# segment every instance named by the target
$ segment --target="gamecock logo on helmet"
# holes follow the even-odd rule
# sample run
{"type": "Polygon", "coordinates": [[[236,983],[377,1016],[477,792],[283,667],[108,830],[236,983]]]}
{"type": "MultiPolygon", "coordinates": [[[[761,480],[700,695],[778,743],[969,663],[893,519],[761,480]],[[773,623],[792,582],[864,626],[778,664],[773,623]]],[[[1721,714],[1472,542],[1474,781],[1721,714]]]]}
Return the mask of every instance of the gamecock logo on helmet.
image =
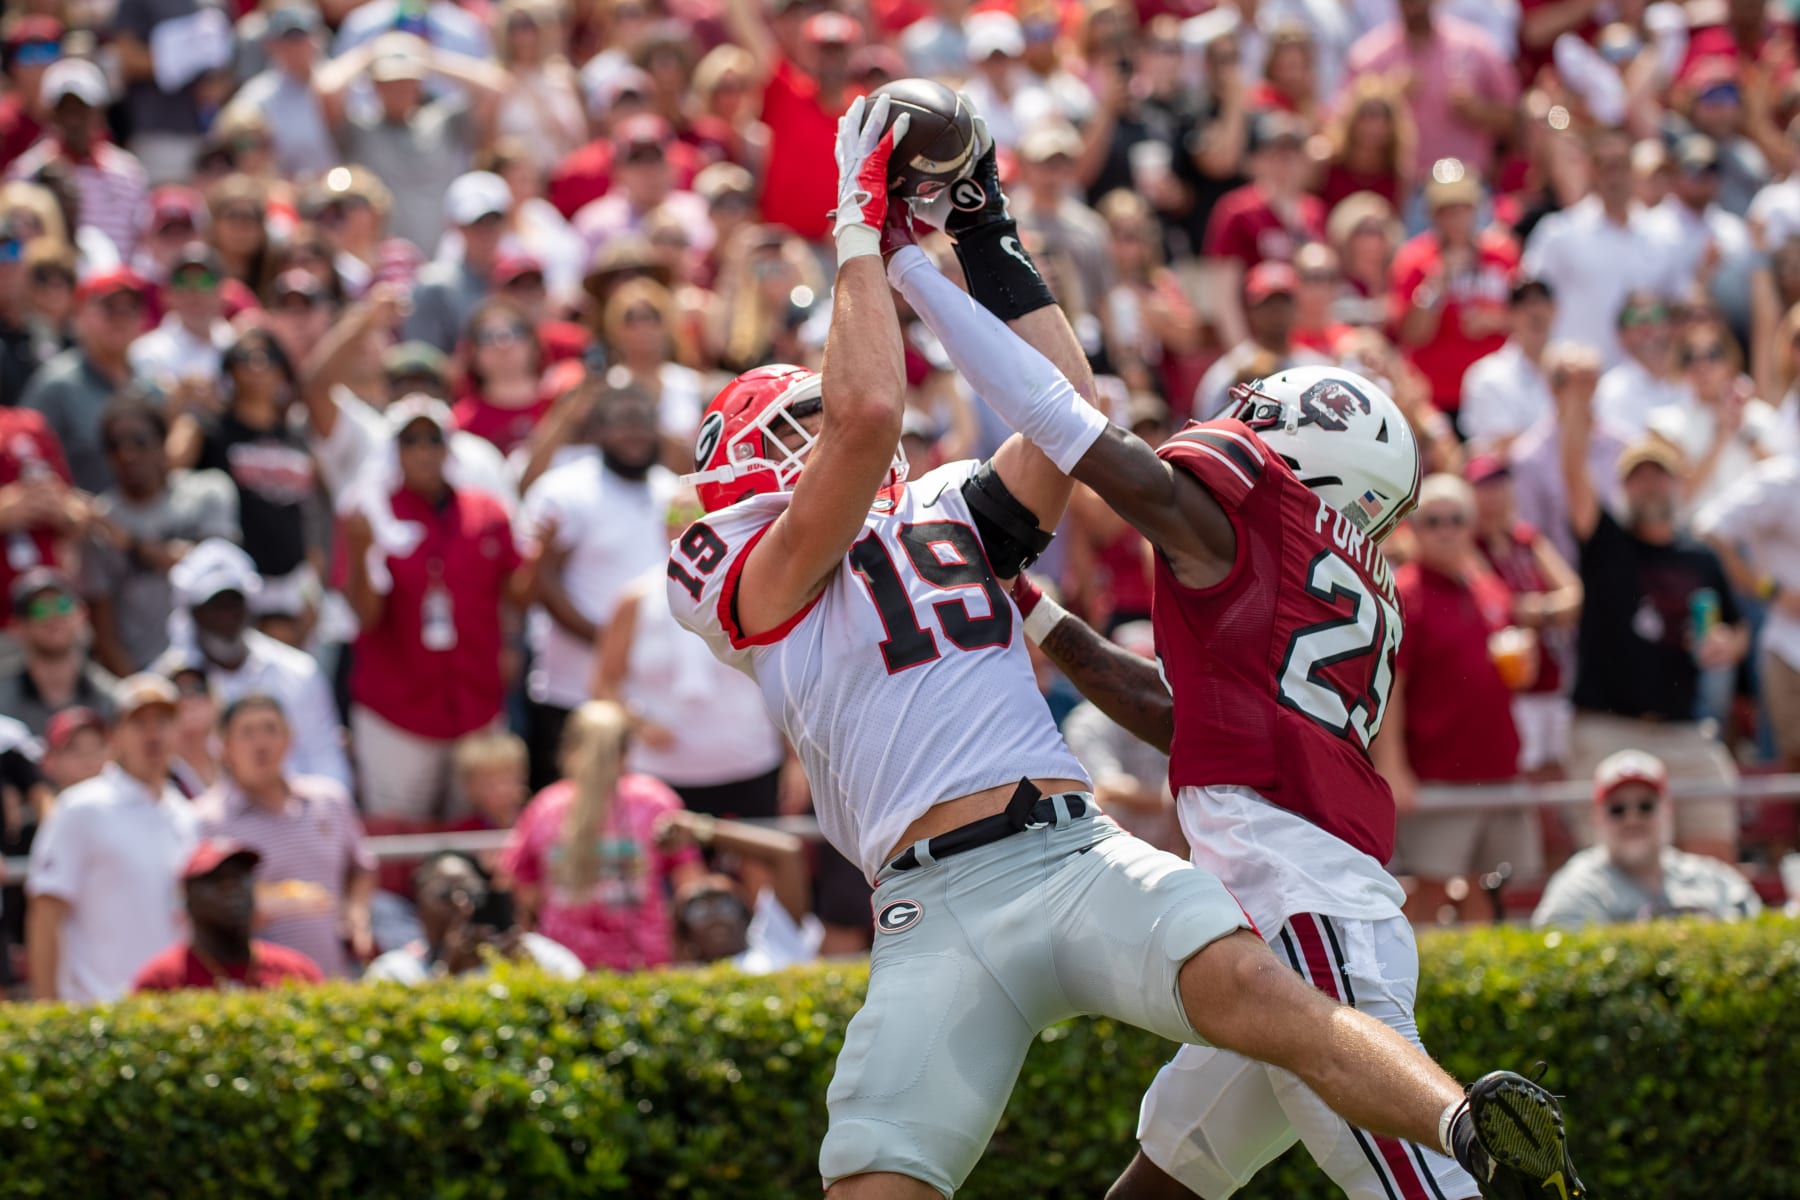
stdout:
{"type": "Polygon", "coordinates": [[[1363,393],[1351,385],[1338,379],[1326,379],[1313,384],[1299,397],[1302,412],[1301,425],[1311,423],[1328,430],[1339,432],[1346,430],[1357,409],[1366,415],[1372,411],[1372,403],[1363,393]]]}

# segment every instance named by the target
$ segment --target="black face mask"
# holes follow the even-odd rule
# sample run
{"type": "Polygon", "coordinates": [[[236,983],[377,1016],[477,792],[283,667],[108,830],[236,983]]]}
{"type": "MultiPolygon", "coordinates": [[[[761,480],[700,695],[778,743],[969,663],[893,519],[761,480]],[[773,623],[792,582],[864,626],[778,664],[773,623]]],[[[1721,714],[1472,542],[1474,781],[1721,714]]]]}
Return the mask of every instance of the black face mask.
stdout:
{"type": "Polygon", "coordinates": [[[605,447],[601,447],[602,460],[608,470],[625,479],[636,481],[645,479],[656,463],[658,455],[654,448],[639,460],[621,458],[605,447]]]}

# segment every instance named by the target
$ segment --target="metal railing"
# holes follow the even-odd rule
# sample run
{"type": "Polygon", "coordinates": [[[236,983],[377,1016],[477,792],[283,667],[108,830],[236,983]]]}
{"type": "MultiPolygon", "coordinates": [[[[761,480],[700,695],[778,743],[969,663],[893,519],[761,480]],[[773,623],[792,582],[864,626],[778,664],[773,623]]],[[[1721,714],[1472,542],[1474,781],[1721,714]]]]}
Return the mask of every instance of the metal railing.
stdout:
{"type": "MultiPolygon", "coordinates": [[[[1426,785],[1419,788],[1419,811],[1499,811],[1550,806],[1569,807],[1591,803],[1592,784],[1581,781],[1564,781],[1551,784],[1524,783],[1471,786],[1426,785]]],[[[371,852],[380,860],[413,859],[444,850],[473,853],[501,848],[508,835],[506,830],[380,835],[366,840],[371,852]]],[[[1670,792],[1675,801],[1729,796],[1739,799],[1800,803],[1800,774],[1746,776],[1727,786],[1712,783],[1683,781],[1671,783],[1670,792]]],[[[813,840],[820,839],[818,823],[812,815],[752,819],[750,823],[813,840]]],[[[29,861],[23,857],[0,860],[6,883],[17,883],[25,877],[29,861]]]]}

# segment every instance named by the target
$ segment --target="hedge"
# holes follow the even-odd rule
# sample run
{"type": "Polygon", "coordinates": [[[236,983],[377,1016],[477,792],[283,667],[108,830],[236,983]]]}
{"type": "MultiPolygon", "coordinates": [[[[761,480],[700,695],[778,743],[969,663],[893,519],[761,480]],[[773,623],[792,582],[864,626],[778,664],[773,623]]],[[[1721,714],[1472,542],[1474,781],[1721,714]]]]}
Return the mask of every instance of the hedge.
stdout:
{"type": "MultiPolygon", "coordinates": [[[[0,1191],[11,1197],[440,1197],[595,1196],[749,1198],[817,1195],[814,1157],[834,1055],[867,978],[863,968],[825,966],[754,980],[721,969],[560,982],[505,968],[488,977],[424,989],[347,985],[269,995],[193,993],[84,1009],[20,1005],[0,1010],[0,1191]]],[[[1774,919],[1747,925],[1672,924],[1575,934],[1485,931],[1425,938],[1420,1018],[1427,1040],[1457,1075],[1550,1061],[1549,1085],[1567,1093],[1577,1153],[1597,1197],[1774,1200],[1800,1196],[1800,1139],[1788,1109],[1800,1090],[1800,924],[1774,919]]],[[[1130,1156],[1138,1096],[1170,1049],[1151,1035],[1092,1019],[1048,1029],[1031,1052],[1007,1116],[964,1197],[1098,1197],[1130,1156]]],[[[1241,1194],[1254,1200],[1336,1196],[1297,1148],[1241,1194]]]]}

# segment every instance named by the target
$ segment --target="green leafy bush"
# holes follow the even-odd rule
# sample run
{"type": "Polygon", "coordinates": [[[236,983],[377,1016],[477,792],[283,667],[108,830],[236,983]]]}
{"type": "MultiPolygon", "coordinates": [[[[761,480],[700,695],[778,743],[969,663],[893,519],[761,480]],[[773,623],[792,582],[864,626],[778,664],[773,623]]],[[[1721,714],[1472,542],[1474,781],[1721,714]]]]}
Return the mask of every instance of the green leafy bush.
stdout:
{"type": "MultiPolygon", "coordinates": [[[[830,966],[750,980],[724,970],[557,982],[519,971],[421,990],[345,985],[271,995],[195,993],[86,1009],[17,1006],[0,1011],[0,1186],[7,1196],[690,1197],[699,1200],[817,1195],[814,1153],[825,1122],[823,1096],[846,1022],[859,1003],[866,971],[830,966]]],[[[1679,924],[1568,935],[1491,931],[1426,938],[1420,1014],[1426,1040],[1458,1076],[1549,1060],[1551,1086],[1567,1093],[1578,1157],[1596,1194],[1608,1200],[1787,1200],[1800,1194],[1800,1139],[1786,1106],[1800,1091],[1800,926],[1771,920],[1737,927],[1679,924]]],[[[1170,1049],[1154,1037],[1105,1021],[1080,1021],[1046,1031],[1028,1059],[1006,1118],[964,1197],[1098,1197],[1130,1156],[1138,1097],[1170,1049]]],[[[1336,1196],[1297,1149],[1240,1194],[1253,1200],[1336,1196]]]]}

